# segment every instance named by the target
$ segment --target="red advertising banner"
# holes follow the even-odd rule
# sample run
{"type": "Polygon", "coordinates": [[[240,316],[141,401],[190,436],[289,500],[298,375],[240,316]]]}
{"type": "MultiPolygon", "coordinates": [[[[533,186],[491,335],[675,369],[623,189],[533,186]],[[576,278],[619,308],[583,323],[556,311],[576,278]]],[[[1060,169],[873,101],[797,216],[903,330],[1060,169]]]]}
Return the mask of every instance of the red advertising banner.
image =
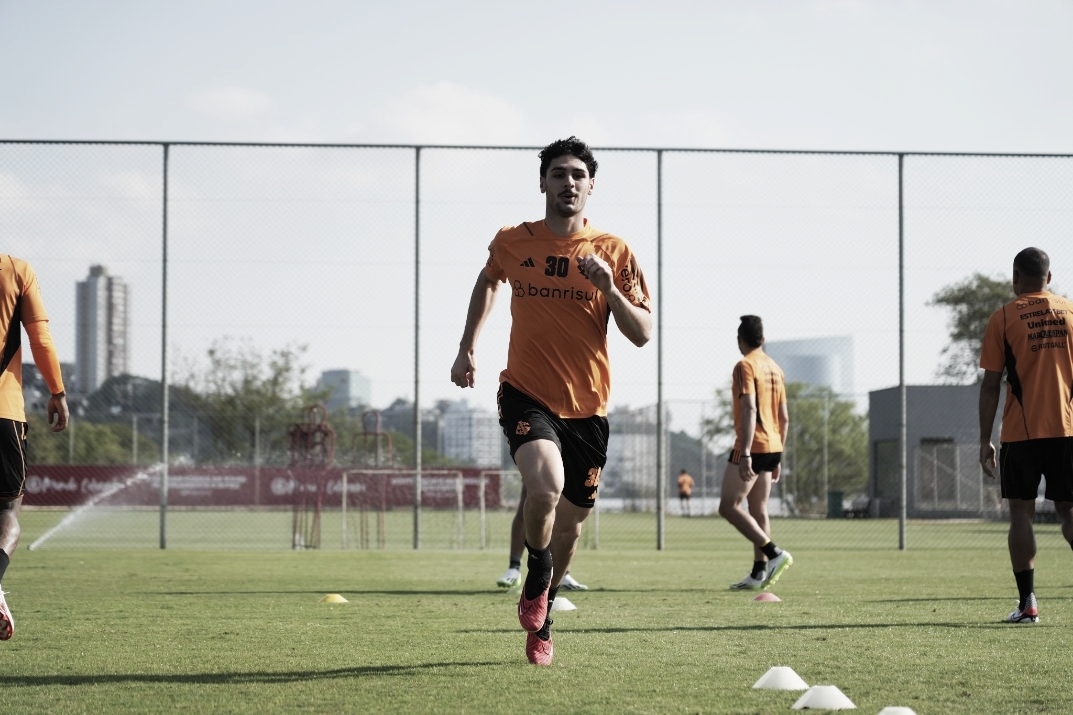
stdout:
{"type": "MultiPolygon", "coordinates": [[[[167,505],[181,507],[287,507],[317,499],[323,508],[340,507],[345,490],[347,507],[385,510],[414,505],[415,475],[413,470],[369,470],[336,468],[230,467],[171,467],[168,471],[167,505]]],[[[25,489],[24,506],[73,507],[88,503],[110,506],[160,506],[161,469],[157,467],[46,465],[29,467],[25,489]]],[[[501,508],[501,473],[473,468],[421,471],[421,506],[432,508],[479,508],[483,494],[484,506],[489,509],[501,508]]]]}

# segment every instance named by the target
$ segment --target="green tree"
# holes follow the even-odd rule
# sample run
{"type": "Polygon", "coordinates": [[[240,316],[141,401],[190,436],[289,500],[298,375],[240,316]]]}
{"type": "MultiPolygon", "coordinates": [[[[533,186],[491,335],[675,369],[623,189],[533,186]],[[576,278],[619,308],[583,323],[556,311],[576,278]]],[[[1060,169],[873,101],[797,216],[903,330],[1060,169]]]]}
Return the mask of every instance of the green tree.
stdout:
{"type": "Polygon", "coordinates": [[[259,449],[261,464],[287,464],[289,457],[291,427],[308,419],[308,409],[326,396],[303,383],[307,367],[300,362],[307,348],[303,345],[290,345],[263,355],[248,342],[226,338],[214,342],[207,355],[208,366],[190,366],[174,382],[185,391],[190,403],[190,413],[173,417],[173,433],[185,433],[185,452],[191,461],[221,464],[251,464],[255,457],[255,449],[259,449]]]}
{"type": "MultiPolygon", "coordinates": [[[[39,415],[28,415],[29,431],[27,462],[34,464],[68,464],[101,465],[131,464],[133,455],[133,432],[129,426],[121,423],[102,423],[76,418],[70,421],[67,431],[60,433],[51,433],[44,417],[39,415]]],[[[145,437],[139,436],[139,463],[144,464],[159,460],[159,449],[155,442],[145,437]]]]}
{"type": "Polygon", "coordinates": [[[947,384],[971,384],[980,380],[982,374],[978,367],[979,356],[984,330],[990,315],[1013,297],[1010,280],[990,277],[977,273],[966,279],[940,289],[926,305],[933,307],[947,308],[951,311],[949,343],[940,351],[946,361],[937,369],[936,378],[947,384]]]}
{"type": "Polygon", "coordinates": [[[854,402],[839,398],[829,387],[792,382],[787,384],[788,407],[790,415],[790,432],[785,449],[783,495],[792,495],[797,509],[803,512],[826,513],[826,491],[839,491],[845,494],[865,492],[868,475],[868,421],[866,416],[856,413],[854,402]]]}
{"type": "Polygon", "coordinates": [[[69,436],[67,432],[51,433],[44,414],[27,413],[28,428],[27,451],[26,459],[28,464],[63,464],[68,463],[69,447],[69,436]]]}

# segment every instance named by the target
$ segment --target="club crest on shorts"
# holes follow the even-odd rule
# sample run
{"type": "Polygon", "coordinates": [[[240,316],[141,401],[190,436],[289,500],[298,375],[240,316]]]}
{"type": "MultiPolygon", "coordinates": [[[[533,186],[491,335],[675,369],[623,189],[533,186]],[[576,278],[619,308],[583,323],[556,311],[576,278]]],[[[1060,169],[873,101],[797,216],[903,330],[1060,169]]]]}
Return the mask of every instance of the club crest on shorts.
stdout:
{"type": "Polygon", "coordinates": [[[531,427],[529,423],[525,421],[518,421],[515,429],[515,433],[522,436],[527,435],[530,431],[531,427]]]}

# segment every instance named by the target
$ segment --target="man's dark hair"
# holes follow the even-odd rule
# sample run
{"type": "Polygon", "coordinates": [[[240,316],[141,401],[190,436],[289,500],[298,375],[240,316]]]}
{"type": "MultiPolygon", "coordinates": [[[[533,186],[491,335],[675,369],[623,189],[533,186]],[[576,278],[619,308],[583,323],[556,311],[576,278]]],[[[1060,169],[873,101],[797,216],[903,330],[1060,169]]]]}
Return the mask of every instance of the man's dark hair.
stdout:
{"type": "Polygon", "coordinates": [[[544,177],[551,162],[559,157],[567,155],[575,156],[586,165],[590,178],[594,178],[596,173],[598,164],[587,144],[573,136],[566,139],[560,139],[546,146],[539,154],[541,162],[540,167],[540,176],[544,177]]]}
{"type": "Polygon", "coordinates": [[[1014,260],[1013,265],[1014,269],[1026,277],[1033,278],[1045,278],[1049,270],[1049,255],[1040,248],[1029,247],[1024,249],[1017,254],[1014,260]]]}
{"type": "Polygon", "coordinates": [[[741,322],[738,329],[738,336],[749,346],[753,348],[758,348],[764,343],[764,337],[763,324],[760,316],[750,315],[745,315],[740,318],[741,322]]]}

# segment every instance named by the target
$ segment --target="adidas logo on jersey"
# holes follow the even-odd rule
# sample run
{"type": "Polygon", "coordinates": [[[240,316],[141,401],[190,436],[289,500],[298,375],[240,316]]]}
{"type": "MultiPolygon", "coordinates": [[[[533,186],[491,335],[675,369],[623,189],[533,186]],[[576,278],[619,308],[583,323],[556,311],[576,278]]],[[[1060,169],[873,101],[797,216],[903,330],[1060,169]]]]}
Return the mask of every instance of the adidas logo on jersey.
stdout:
{"type": "Polygon", "coordinates": [[[528,257],[526,260],[520,263],[520,267],[535,267],[535,262],[532,257],[528,257]]]}

